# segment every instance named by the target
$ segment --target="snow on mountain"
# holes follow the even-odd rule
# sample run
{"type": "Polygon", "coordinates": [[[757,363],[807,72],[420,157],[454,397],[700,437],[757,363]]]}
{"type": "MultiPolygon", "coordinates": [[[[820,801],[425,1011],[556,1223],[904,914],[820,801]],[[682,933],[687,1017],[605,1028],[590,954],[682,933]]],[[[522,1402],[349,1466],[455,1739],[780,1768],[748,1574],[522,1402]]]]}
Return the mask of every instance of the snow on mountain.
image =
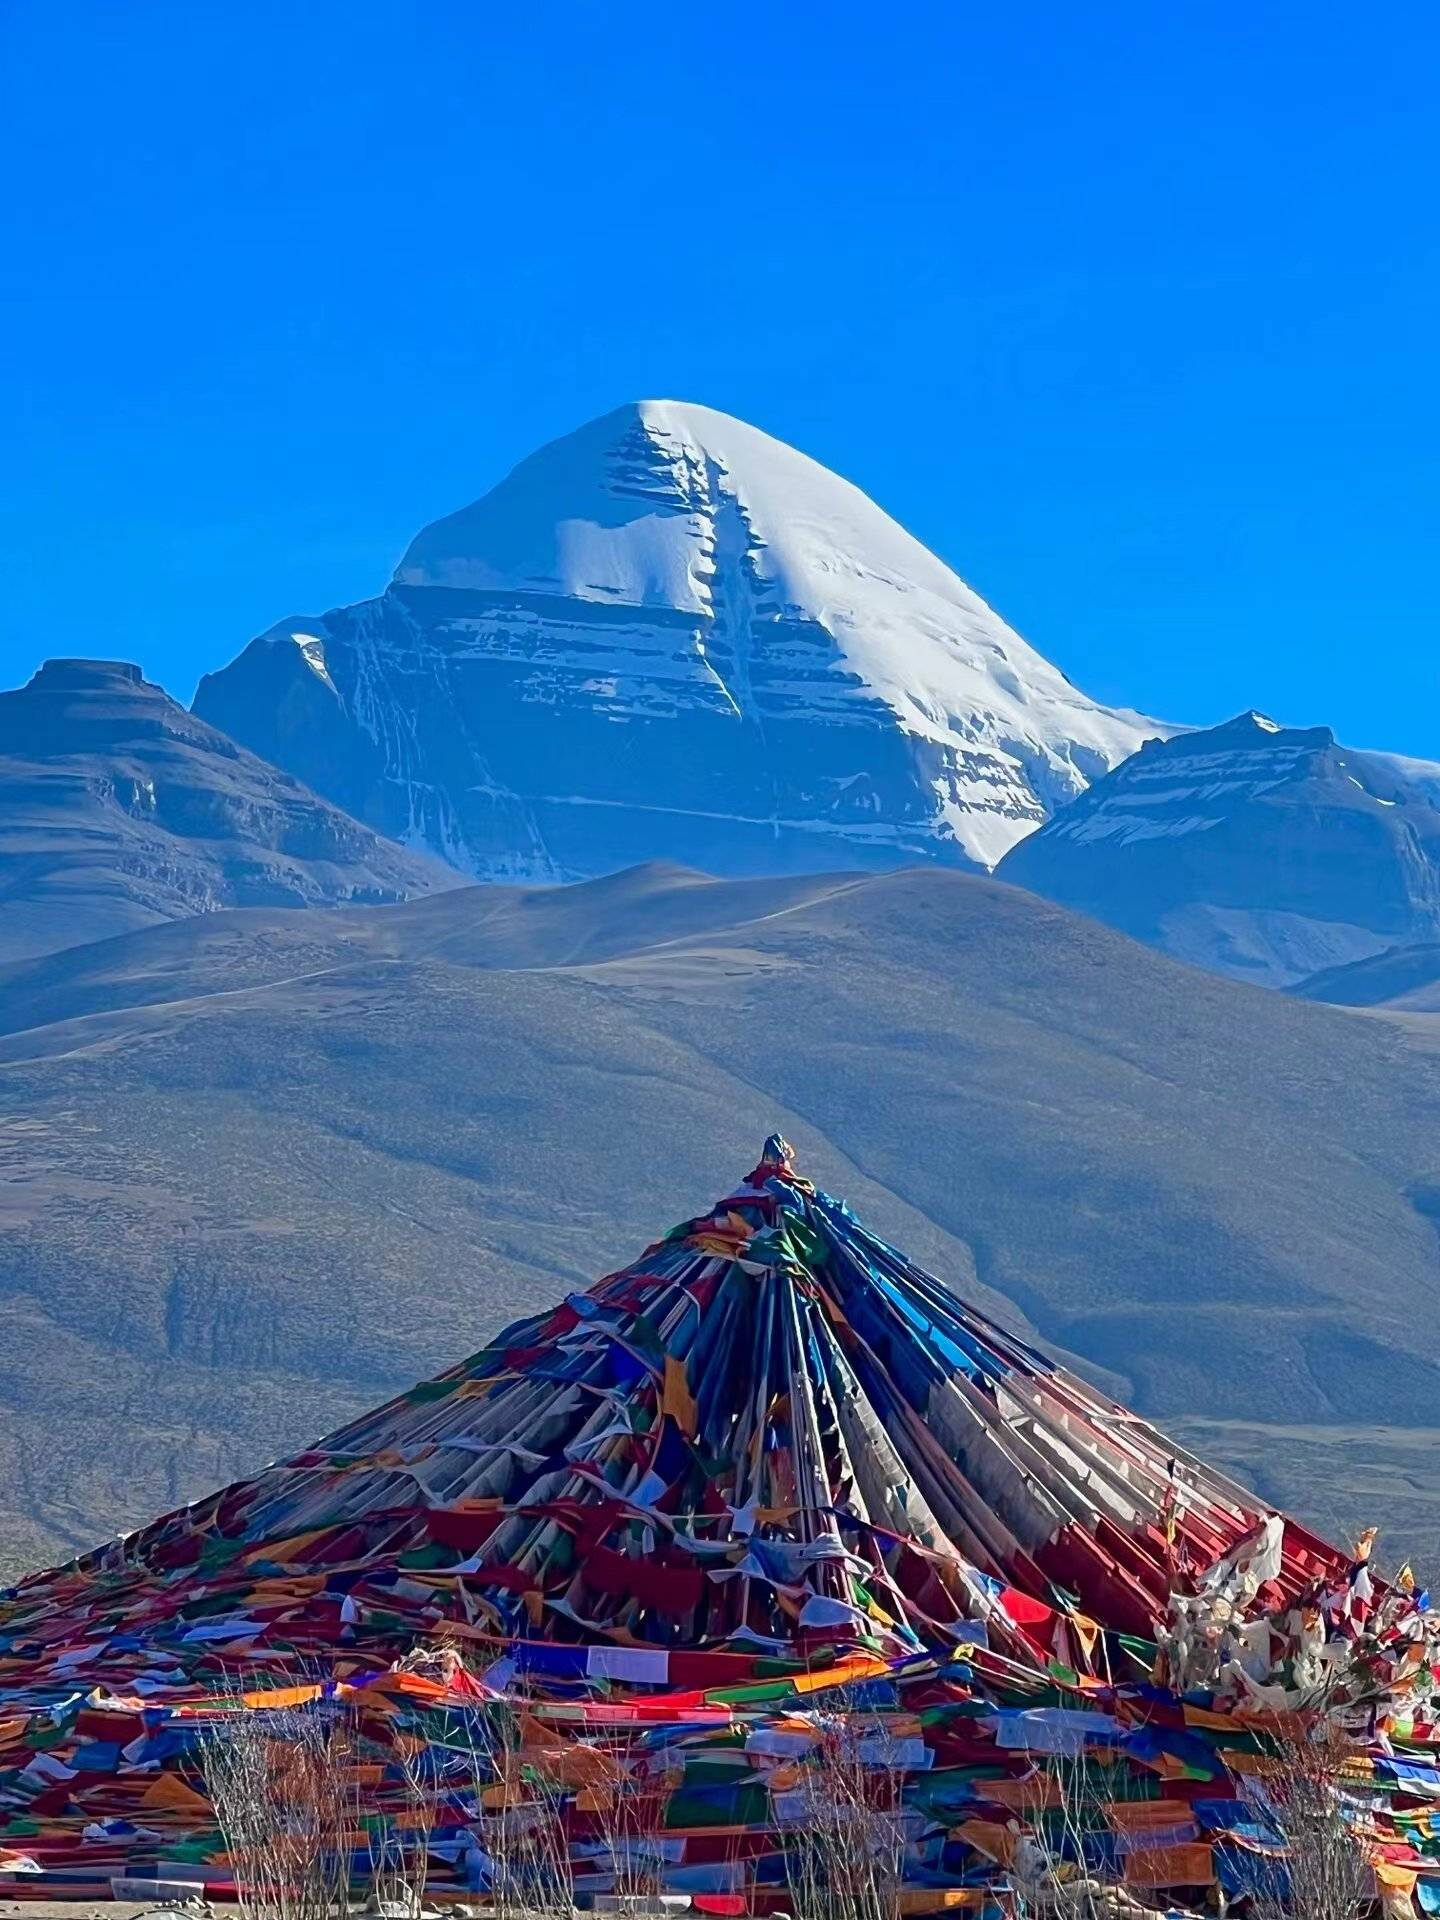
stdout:
{"type": "Polygon", "coordinates": [[[200,686],[194,709],[391,835],[430,849],[478,878],[573,878],[662,857],[725,873],[891,865],[915,858],[984,867],[1157,730],[1156,724],[1088,700],[940,561],[849,482],[749,425],[705,407],[656,400],[623,407],[535,453],[486,497],[420,532],[379,600],[281,622],[200,686]]]}
{"type": "Polygon", "coordinates": [[[1405,779],[1390,758],[1338,747],[1329,728],[1287,729],[1252,711],[1218,727],[1152,742],[1059,813],[1006,857],[999,875],[1197,964],[1267,985],[1285,985],[1392,947],[1440,936],[1440,814],[1424,786],[1405,779]]]}
{"type": "Polygon", "coordinates": [[[126,662],[51,659],[23,687],[0,696],[0,960],[18,959],[108,937],[154,923],[233,906],[296,906],[394,902],[458,884],[450,870],[379,836],[191,714],[126,662]]]}
{"type": "Polygon", "coordinates": [[[1381,777],[1398,780],[1436,805],[1440,807],[1440,763],[1390,752],[1366,750],[1362,753],[1357,752],[1354,757],[1370,764],[1381,777]]]}

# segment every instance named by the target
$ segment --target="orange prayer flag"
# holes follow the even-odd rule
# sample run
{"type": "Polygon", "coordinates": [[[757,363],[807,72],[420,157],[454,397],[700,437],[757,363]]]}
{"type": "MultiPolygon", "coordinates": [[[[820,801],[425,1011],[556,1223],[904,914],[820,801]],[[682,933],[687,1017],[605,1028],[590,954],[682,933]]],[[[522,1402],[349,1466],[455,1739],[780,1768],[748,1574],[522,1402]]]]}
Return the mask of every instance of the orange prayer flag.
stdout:
{"type": "Polygon", "coordinates": [[[387,1690],[401,1693],[428,1702],[438,1702],[449,1697],[450,1689],[445,1684],[418,1673],[400,1671],[384,1675],[383,1683],[387,1690]]]}
{"type": "Polygon", "coordinates": [[[153,1781],[142,1797],[140,1805],[150,1809],[161,1809],[213,1816],[209,1800],[191,1788],[177,1776],[163,1773],[153,1781]]]}
{"type": "Polygon", "coordinates": [[[794,1676],[791,1683],[795,1692],[803,1694],[812,1693],[857,1679],[888,1671],[888,1663],[883,1659],[869,1655],[856,1655],[824,1670],[794,1676]]]}
{"type": "Polygon", "coordinates": [[[608,1793],[623,1775],[623,1769],[613,1754],[577,1741],[549,1747],[545,1752],[544,1771],[549,1777],[566,1786],[608,1793]]]}
{"type": "Polygon", "coordinates": [[[1220,1731],[1242,1731],[1241,1723],[1231,1715],[1185,1704],[1182,1709],[1185,1726],[1220,1731]]]}
{"type": "Polygon", "coordinates": [[[688,1438],[694,1438],[698,1429],[698,1409],[689,1388],[687,1370],[684,1362],[667,1353],[665,1358],[662,1403],[662,1413],[674,1419],[679,1430],[688,1438]]]}
{"type": "Polygon", "coordinates": [[[543,1749],[553,1744],[556,1736],[532,1713],[521,1708],[518,1715],[517,1733],[519,1746],[522,1751],[528,1750],[543,1749]]]}
{"type": "Polygon", "coordinates": [[[1213,1851],[1209,1842],[1195,1841],[1174,1846],[1140,1850],[1127,1854],[1124,1864],[1124,1880],[1129,1885],[1138,1887],[1197,1886],[1210,1884],[1214,1879],[1213,1851]]]}
{"type": "Polygon", "coordinates": [[[987,1780],[984,1785],[984,1798],[1009,1809],[1033,1811],[1063,1806],[1063,1790],[1061,1782],[1050,1774],[1038,1771],[1023,1777],[987,1780]]]}
{"type": "Polygon", "coordinates": [[[953,1830],[953,1835],[963,1840],[974,1849],[1003,1865],[1008,1865],[1014,1852],[1017,1836],[1012,1830],[996,1822],[970,1820],[953,1830]]]}
{"type": "Polygon", "coordinates": [[[247,1708],[288,1708],[308,1703],[321,1697],[322,1687],[317,1684],[308,1684],[288,1688],[272,1689],[243,1693],[240,1697],[242,1705],[247,1708]]]}
{"type": "Polygon", "coordinates": [[[604,1814],[614,1805],[616,1797],[614,1789],[609,1785],[603,1783],[585,1787],[576,1793],[573,1804],[577,1812],[604,1814]]]}
{"type": "Polygon", "coordinates": [[[902,1891],[894,1901],[895,1908],[901,1915],[921,1915],[982,1908],[993,1898],[987,1889],[954,1887],[902,1891]]]}
{"type": "Polygon", "coordinates": [[[1104,1808],[1112,1825],[1122,1832],[1150,1832],[1183,1827],[1193,1834],[1195,1830],[1195,1817],[1187,1802],[1164,1799],[1140,1801],[1109,1801],[1104,1808]]]}
{"type": "Polygon", "coordinates": [[[1285,1763],[1280,1757],[1273,1755],[1254,1754],[1239,1750],[1218,1748],[1217,1755],[1229,1772],[1238,1775],[1259,1778],[1283,1772],[1285,1763]]]}

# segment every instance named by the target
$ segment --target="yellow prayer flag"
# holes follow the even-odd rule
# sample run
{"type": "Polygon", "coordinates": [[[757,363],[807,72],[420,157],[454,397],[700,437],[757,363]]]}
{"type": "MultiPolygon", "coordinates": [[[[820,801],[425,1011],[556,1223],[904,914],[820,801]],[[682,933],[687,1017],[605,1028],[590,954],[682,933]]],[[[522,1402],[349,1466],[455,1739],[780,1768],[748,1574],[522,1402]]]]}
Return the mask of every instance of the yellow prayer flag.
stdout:
{"type": "Polygon", "coordinates": [[[690,1391],[685,1363],[668,1353],[665,1358],[662,1404],[662,1413],[673,1418],[681,1432],[691,1439],[696,1436],[698,1416],[696,1404],[690,1391]]]}

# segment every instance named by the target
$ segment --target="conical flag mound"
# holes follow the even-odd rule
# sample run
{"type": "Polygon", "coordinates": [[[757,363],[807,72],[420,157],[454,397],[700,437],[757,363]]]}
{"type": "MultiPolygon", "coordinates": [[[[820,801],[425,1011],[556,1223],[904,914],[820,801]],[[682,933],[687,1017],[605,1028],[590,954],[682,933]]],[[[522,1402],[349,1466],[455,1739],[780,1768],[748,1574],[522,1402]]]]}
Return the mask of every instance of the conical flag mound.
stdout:
{"type": "MultiPolygon", "coordinates": [[[[773,1136],[755,1170],[710,1212],[675,1229],[638,1260],[300,1454],[60,1569],[28,1579],[0,1602],[0,1799],[0,1892],[9,1846],[62,1890],[116,1865],[191,1856],[224,1884],[226,1850],[205,1807],[193,1733],[227,1714],[349,1700],[382,1754],[407,1715],[475,1711],[523,1695],[532,1741],[666,1725],[710,1765],[722,1724],[759,1768],[805,1750],[804,1703],[863,1683],[891,1773],[928,1777],[930,1818],[953,1826],[956,1807],[935,1808],[933,1769],[987,1744],[994,1780],[963,1804],[1013,1815],[1017,1773],[1088,1740],[1150,1785],[1185,1768],[1234,1803],[1237,1777],[1193,1731],[1183,1701],[1243,1743],[1242,1715],[1303,1707],[1316,1688],[1358,1713],[1410,1712],[1431,1680],[1427,1606],[1408,1584],[1380,1591],[1364,1563],[1269,1513],[1242,1489],[963,1303],[795,1173],[786,1143],[773,1136]],[[415,1669],[425,1648],[444,1650],[430,1679],[415,1669]]],[[[782,1823],[767,1799],[743,1873],[667,1825],[667,1886],[760,1908],[787,1866],[782,1823]]],[[[980,1817],[969,1848],[920,1850],[925,1885],[993,1887],[1014,1864],[980,1817]]],[[[461,1887],[484,1886],[483,1807],[426,1832],[461,1887]]],[[[1220,1873],[1213,1844],[1188,1810],[1177,1825],[1175,1872],[1202,1886],[1220,1873]]],[[[620,1885],[614,1860],[589,1874],[597,1895],[620,1885]]]]}
{"type": "MultiPolygon", "coordinates": [[[[1151,1635],[1182,1569],[1203,1571],[1261,1525],[1266,1512],[1243,1491],[971,1309],[794,1173],[785,1144],[773,1138],[758,1168],[710,1213],[682,1225],[627,1267],[299,1455],[22,1589],[12,1609],[47,1618],[57,1672],[106,1678],[160,1657],[203,1671],[211,1658],[269,1661],[286,1650],[394,1642],[450,1624],[499,1642],[529,1638],[624,1648],[615,1667],[666,1678],[671,1652],[760,1653],[810,1664],[845,1649],[901,1656],[992,1635],[1091,1665],[1100,1628],[1151,1635]],[[99,1629],[110,1614],[127,1616],[120,1646],[99,1629]]],[[[1277,1582],[1287,1597],[1341,1565],[1340,1556],[1291,1525],[1277,1582]]]]}

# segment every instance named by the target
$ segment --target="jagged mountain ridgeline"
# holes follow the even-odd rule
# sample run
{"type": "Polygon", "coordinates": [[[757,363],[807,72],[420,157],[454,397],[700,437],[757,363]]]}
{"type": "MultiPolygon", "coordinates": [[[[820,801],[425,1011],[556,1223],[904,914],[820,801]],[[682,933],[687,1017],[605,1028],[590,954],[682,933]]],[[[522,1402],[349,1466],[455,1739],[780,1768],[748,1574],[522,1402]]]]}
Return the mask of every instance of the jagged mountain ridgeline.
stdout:
{"type": "Polygon", "coordinates": [[[664,857],[723,874],[892,866],[916,859],[987,869],[1045,817],[1163,728],[1088,700],[940,561],[854,486],[754,427],[701,406],[649,401],[625,406],[535,453],[483,499],[421,531],[378,600],[280,622],[199,686],[195,711],[387,835],[430,850],[477,879],[570,879],[664,857]]]}

